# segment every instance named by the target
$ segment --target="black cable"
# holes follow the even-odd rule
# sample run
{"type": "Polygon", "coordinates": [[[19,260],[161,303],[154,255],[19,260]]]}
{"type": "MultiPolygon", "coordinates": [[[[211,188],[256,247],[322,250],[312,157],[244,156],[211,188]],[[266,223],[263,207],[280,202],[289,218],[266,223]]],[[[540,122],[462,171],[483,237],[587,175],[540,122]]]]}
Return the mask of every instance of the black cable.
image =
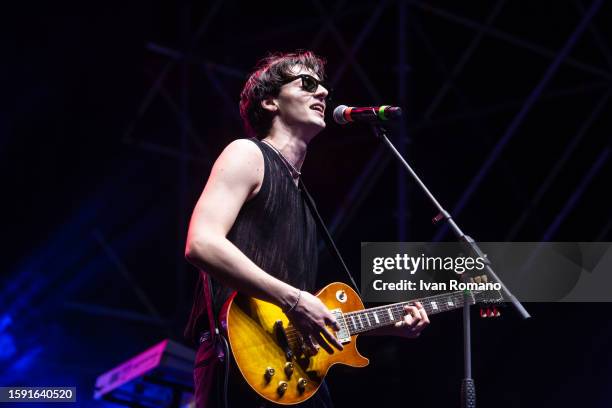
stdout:
{"type": "Polygon", "coordinates": [[[228,401],[228,384],[229,380],[230,360],[231,356],[228,343],[226,339],[220,332],[217,336],[223,340],[225,359],[225,370],[224,389],[224,393],[223,397],[224,401],[224,407],[229,408],[228,401]]]}

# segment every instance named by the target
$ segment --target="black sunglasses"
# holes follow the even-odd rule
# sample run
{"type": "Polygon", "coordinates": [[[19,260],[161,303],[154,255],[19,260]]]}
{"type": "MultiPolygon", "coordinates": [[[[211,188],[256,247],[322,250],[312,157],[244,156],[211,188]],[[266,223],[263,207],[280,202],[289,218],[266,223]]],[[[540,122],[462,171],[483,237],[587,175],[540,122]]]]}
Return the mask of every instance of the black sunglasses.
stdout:
{"type": "Polygon", "coordinates": [[[301,88],[308,92],[314,93],[318,90],[318,86],[321,85],[328,91],[328,100],[332,92],[331,88],[325,82],[321,81],[310,75],[306,74],[302,74],[298,75],[289,77],[281,83],[284,84],[291,82],[299,78],[302,80],[301,88]]]}

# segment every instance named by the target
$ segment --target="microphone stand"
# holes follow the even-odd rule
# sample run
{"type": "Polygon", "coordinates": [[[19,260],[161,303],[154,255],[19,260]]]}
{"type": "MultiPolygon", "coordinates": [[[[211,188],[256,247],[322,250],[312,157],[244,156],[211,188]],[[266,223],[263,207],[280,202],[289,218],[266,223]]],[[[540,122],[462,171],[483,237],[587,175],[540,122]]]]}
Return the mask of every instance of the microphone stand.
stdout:
{"type": "MultiPolygon", "coordinates": [[[[387,137],[385,128],[378,124],[373,124],[372,128],[376,136],[382,140],[413,178],[421,189],[437,209],[438,213],[433,219],[434,225],[444,220],[448,223],[458,240],[466,245],[475,257],[482,257],[485,261],[485,268],[488,276],[495,282],[501,284],[501,291],[505,299],[511,302],[515,309],[524,320],[531,317],[522,305],[507,288],[492,269],[490,261],[484,255],[482,251],[474,240],[463,232],[455,222],[450,215],[441,205],[387,137]]],[[[471,356],[471,343],[470,326],[471,322],[469,310],[470,306],[467,293],[464,296],[463,317],[464,359],[464,370],[465,376],[462,382],[461,391],[461,408],[476,408],[476,394],[474,382],[472,377],[471,356]]]]}

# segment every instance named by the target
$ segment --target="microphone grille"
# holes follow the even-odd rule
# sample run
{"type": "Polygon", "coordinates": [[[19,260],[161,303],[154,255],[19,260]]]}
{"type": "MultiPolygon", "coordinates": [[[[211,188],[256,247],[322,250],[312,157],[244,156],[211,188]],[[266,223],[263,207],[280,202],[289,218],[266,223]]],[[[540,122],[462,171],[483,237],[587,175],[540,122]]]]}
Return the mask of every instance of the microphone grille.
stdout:
{"type": "Polygon", "coordinates": [[[334,109],[333,114],[334,121],[338,124],[342,125],[348,123],[348,122],[344,117],[344,112],[348,107],[345,105],[339,105],[334,109]]]}

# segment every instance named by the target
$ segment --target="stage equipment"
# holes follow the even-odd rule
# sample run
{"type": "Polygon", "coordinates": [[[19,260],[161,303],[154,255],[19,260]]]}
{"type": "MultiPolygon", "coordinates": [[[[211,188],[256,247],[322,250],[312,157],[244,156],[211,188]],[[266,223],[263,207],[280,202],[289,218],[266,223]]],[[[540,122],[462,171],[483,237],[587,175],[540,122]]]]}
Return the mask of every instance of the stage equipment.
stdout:
{"type": "Polygon", "coordinates": [[[195,351],[187,347],[167,339],[98,377],[95,386],[94,399],[102,399],[122,405],[133,407],[164,407],[175,408],[192,406],[193,394],[193,367],[195,359],[195,351]]]}

